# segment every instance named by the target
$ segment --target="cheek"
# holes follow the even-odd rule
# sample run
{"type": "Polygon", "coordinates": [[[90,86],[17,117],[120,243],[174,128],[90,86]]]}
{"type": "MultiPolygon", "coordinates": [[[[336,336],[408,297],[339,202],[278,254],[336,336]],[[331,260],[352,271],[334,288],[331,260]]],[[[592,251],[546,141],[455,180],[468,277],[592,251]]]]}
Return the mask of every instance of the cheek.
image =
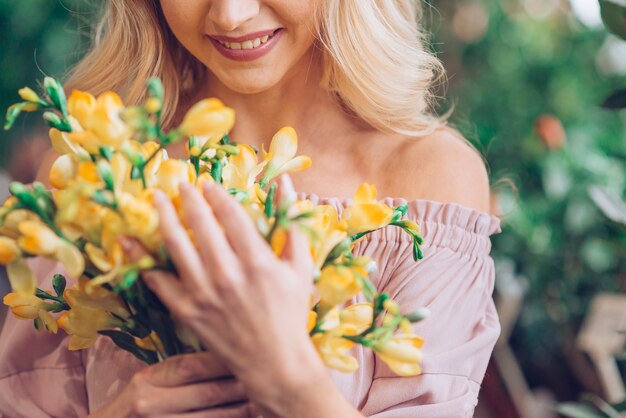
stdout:
{"type": "Polygon", "coordinates": [[[204,19],[208,6],[209,0],[161,0],[160,2],[163,13],[169,27],[180,43],[188,49],[194,49],[193,45],[202,40],[201,34],[203,29],[204,19]]]}

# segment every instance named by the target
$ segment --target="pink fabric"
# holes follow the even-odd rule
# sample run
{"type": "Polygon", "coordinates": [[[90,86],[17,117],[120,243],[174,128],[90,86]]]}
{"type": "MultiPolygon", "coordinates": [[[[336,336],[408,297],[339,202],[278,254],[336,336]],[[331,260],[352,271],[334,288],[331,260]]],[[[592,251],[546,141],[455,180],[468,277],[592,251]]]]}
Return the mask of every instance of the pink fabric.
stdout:
{"type": "MultiPolygon", "coordinates": [[[[397,228],[389,227],[371,234],[358,244],[357,253],[369,256],[376,260],[379,270],[372,278],[378,289],[389,293],[406,312],[425,306],[432,311],[431,317],[415,325],[415,330],[425,338],[423,374],[416,377],[397,377],[369,351],[356,347],[353,351],[361,366],[355,374],[331,373],[336,383],[347,399],[368,417],[385,418],[444,418],[471,417],[489,358],[500,331],[498,319],[491,296],[494,283],[494,265],[489,255],[491,247],[490,235],[500,231],[498,218],[459,205],[419,200],[409,201],[408,218],[419,222],[425,240],[424,247],[425,258],[417,263],[412,260],[411,238],[397,228]]],[[[106,338],[100,338],[92,349],[79,352],[68,352],[62,332],[57,335],[36,334],[31,323],[18,321],[12,317],[7,320],[0,337],[0,414],[9,417],[70,417],[83,416],[100,408],[116,396],[136,371],[144,365],[129,354],[118,349],[106,338]]],[[[351,201],[300,194],[298,198],[309,198],[316,203],[334,205],[341,211],[351,201]]],[[[41,277],[49,281],[54,265],[48,264],[47,269],[40,267],[41,277]]],[[[385,198],[383,202],[395,207],[408,201],[402,199],[385,198]]]]}

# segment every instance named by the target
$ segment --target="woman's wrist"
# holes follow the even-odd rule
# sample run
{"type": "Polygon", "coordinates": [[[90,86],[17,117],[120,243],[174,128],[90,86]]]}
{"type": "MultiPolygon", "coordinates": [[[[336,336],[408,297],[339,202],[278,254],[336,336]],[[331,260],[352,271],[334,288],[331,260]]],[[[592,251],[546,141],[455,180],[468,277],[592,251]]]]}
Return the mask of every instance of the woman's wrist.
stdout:
{"type": "Polygon", "coordinates": [[[312,417],[319,418],[339,416],[349,418],[362,416],[354,407],[350,405],[336,386],[330,375],[309,339],[296,350],[291,347],[288,361],[282,362],[280,366],[262,376],[256,377],[255,381],[248,382],[249,394],[251,399],[262,413],[263,418],[277,418],[296,417],[305,418],[312,417]]]}

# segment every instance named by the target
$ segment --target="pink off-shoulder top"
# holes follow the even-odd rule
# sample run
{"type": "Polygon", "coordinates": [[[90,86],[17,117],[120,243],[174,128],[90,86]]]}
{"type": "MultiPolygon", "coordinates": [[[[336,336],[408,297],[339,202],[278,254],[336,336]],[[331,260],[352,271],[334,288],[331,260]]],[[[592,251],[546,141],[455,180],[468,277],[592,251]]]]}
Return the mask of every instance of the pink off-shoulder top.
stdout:
{"type": "MultiPolygon", "coordinates": [[[[431,317],[413,326],[425,340],[422,375],[414,377],[397,377],[369,351],[357,347],[352,350],[361,367],[353,374],[331,373],[335,382],[346,398],[366,416],[380,418],[459,418],[472,416],[487,363],[500,331],[498,319],[492,298],[494,282],[494,266],[490,254],[490,235],[500,231],[497,217],[455,204],[418,200],[409,201],[408,218],[419,222],[425,241],[423,247],[425,258],[416,264],[412,257],[411,238],[396,227],[388,227],[371,234],[358,244],[357,253],[372,257],[378,265],[378,272],[371,277],[379,290],[389,293],[400,305],[405,313],[424,306],[431,310],[431,317]]],[[[101,337],[91,349],[75,352],[68,351],[66,338],[61,331],[56,335],[36,332],[31,323],[16,320],[9,315],[0,336],[0,417],[84,417],[107,404],[121,391],[132,375],[145,366],[131,355],[119,349],[107,338],[101,337]]],[[[351,203],[349,199],[321,198],[315,195],[300,194],[299,198],[309,198],[315,203],[334,205],[340,211],[351,203]]],[[[40,276],[48,282],[57,266],[38,260],[40,276]]],[[[404,199],[385,198],[384,202],[392,207],[408,202],[404,199]]]]}

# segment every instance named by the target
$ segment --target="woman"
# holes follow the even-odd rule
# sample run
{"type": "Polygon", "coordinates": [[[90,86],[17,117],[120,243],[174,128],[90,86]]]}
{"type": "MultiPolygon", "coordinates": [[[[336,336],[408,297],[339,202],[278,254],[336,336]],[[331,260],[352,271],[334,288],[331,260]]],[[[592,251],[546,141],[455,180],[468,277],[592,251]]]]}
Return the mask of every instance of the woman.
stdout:
{"type": "MultiPolygon", "coordinates": [[[[498,220],[488,214],[489,186],[483,160],[457,134],[431,113],[432,89],[442,65],[427,50],[417,22],[418,1],[304,0],[165,0],[109,0],[93,49],[72,72],[67,86],[95,92],[111,89],[121,92],[127,103],[141,103],[144,79],[155,74],[163,79],[170,102],[165,105],[168,124],[176,125],[189,105],[201,98],[214,95],[238,112],[232,138],[261,148],[282,125],[294,126],[300,136],[300,153],[313,157],[314,167],[292,178],[301,197],[343,209],[356,186],[364,181],[376,184],[390,206],[409,201],[408,217],[420,223],[425,240],[425,259],[416,264],[412,261],[410,240],[391,228],[375,232],[359,244],[356,252],[375,258],[379,271],[373,277],[375,285],[398,301],[405,312],[427,305],[433,316],[414,327],[425,339],[423,373],[416,377],[397,377],[367,350],[353,349],[361,368],[350,376],[325,370],[305,332],[308,285],[301,279],[309,274],[304,243],[297,231],[290,231],[287,255],[281,260],[257,254],[267,250],[259,240],[249,239],[252,227],[219,187],[213,187],[202,196],[193,189],[183,189],[185,218],[208,249],[200,253],[188,241],[168,202],[157,200],[167,245],[181,274],[180,278],[150,274],[145,279],[178,317],[196,332],[210,353],[183,355],[146,368],[103,337],[88,351],[68,352],[60,335],[33,335],[31,328],[9,318],[0,339],[0,410],[8,416],[90,416],[315,417],[471,417],[489,356],[500,330],[491,296],[494,276],[489,236],[498,230],[498,220]],[[229,251],[212,251],[216,241],[229,251]]],[[[281,178],[282,194],[291,194],[290,180],[281,178]]],[[[53,266],[40,263],[42,279],[53,266]]],[[[130,252],[140,251],[130,243],[126,243],[130,252]]],[[[170,152],[182,156],[182,148],[170,152]]]]}

